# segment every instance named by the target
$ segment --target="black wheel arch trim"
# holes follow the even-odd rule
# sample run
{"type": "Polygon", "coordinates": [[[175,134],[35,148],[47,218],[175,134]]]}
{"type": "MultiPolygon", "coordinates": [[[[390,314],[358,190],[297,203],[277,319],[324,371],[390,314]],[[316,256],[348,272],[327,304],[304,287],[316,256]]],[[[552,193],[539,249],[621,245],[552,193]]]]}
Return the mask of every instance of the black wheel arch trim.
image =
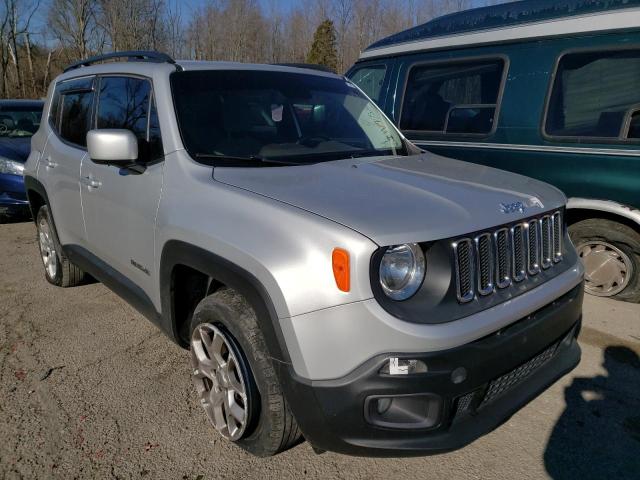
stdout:
{"type": "Polygon", "coordinates": [[[175,266],[184,265],[207,275],[244,296],[255,311],[262,332],[271,356],[276,363],[290,364],[290,358],[279,323],[277,313],[269,294],[260,281],[250,272],[224,258],[202,248],[179,240],[168,240],[163,247],[160,262],[160,282],[162,311],[165,330],[170,331],[173,339],[182,346],[186,346],[180,338],[174,310],[174,286],[172,282],[172,273],[175,266]]]}
{"type": "MultiPolygon", "coordinates": [[[[38,211],[35,208],[30,192],[34,192],[41,196],[44,200],[46,205],[51,205],[45,188],[43,184],[35,178],[30,175],[25,175],[24,178],[25,189],[27,194],[27,197],[34,222],[36,222],[36,219],[38,211]]],[[[56,234],[57,237],[57,231],[56,234]]]]}

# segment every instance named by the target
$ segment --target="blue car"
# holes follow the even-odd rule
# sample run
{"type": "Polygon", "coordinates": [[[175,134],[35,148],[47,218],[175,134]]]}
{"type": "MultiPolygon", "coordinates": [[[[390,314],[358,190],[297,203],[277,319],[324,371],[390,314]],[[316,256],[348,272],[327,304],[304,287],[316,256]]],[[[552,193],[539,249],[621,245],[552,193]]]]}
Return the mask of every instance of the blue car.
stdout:
{"type": "Polygon", "coordinates": [[[38,130],[40,124],[44,102],[32,100],[0,100],[0,223],[15,218],[27,218],[30,213],[24,185],[23,175],[24,165],[30,152],[32,135],[38,130]]]}

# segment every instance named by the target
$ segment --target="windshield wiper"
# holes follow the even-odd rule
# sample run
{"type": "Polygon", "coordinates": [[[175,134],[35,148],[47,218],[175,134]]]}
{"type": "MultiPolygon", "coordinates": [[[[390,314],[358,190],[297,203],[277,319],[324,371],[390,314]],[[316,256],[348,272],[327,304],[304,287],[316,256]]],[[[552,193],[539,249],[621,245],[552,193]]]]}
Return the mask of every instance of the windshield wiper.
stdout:
{"type": "Polygon", "coordinates": [[[247,157],[239,156],[234,156],[214,154],[204,153],[196,153],[195,156],[197,158],[212,159],[235,162],[245,162],[249,161],[256,162],[285,165],[301,165],[301,163],[288,161],[284,160],[280,160],[268,158],[257,155],[245,156],[247,157]]]}

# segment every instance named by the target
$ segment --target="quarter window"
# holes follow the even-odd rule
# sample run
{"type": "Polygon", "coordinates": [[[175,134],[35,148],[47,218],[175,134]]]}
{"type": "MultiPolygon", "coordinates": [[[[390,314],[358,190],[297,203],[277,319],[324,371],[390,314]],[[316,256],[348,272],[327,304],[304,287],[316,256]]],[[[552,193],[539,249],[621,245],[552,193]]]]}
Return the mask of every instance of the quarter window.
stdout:
{"type": "Polygon", "coordinates": [[[409,72],[400,121],[400,129],[436,134],[488,134],[493,132],[505,65],[504,60],[496,59],[461,63],[422,65],[412,67],[409,72]]]}
{"type": "Polygon", "coordinates": [[[627,139],[638,138],[638,118],[637,113],[640,109],[640,50],[624,50],[620,51],[577,53],[564,55],[559,61],[546,115],[545,130],[547,135],[561,137],[586,138],[627,139]]]}
{"type": "Polygon", "coordinates": [[[386,65],[373,65],[360,68],[356,70],[350,76],[351,81],[357,85],[368,96],[374,101],[379,104],[380,100],[380,95],[386,72],[386,65]]]}

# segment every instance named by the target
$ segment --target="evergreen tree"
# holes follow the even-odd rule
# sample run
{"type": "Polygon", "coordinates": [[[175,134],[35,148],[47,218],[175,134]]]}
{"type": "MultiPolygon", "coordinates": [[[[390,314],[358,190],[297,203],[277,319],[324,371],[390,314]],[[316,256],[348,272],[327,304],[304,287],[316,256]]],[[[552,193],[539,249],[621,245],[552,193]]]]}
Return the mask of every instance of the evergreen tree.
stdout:
{"type": "Polygon", "coordinates": [[[315,33],[312,45],[307,57],[307,63],[324,65],[336,72],[337,66],[336,33],[333,21],[326,18],[318,27],[315,33]]]}

